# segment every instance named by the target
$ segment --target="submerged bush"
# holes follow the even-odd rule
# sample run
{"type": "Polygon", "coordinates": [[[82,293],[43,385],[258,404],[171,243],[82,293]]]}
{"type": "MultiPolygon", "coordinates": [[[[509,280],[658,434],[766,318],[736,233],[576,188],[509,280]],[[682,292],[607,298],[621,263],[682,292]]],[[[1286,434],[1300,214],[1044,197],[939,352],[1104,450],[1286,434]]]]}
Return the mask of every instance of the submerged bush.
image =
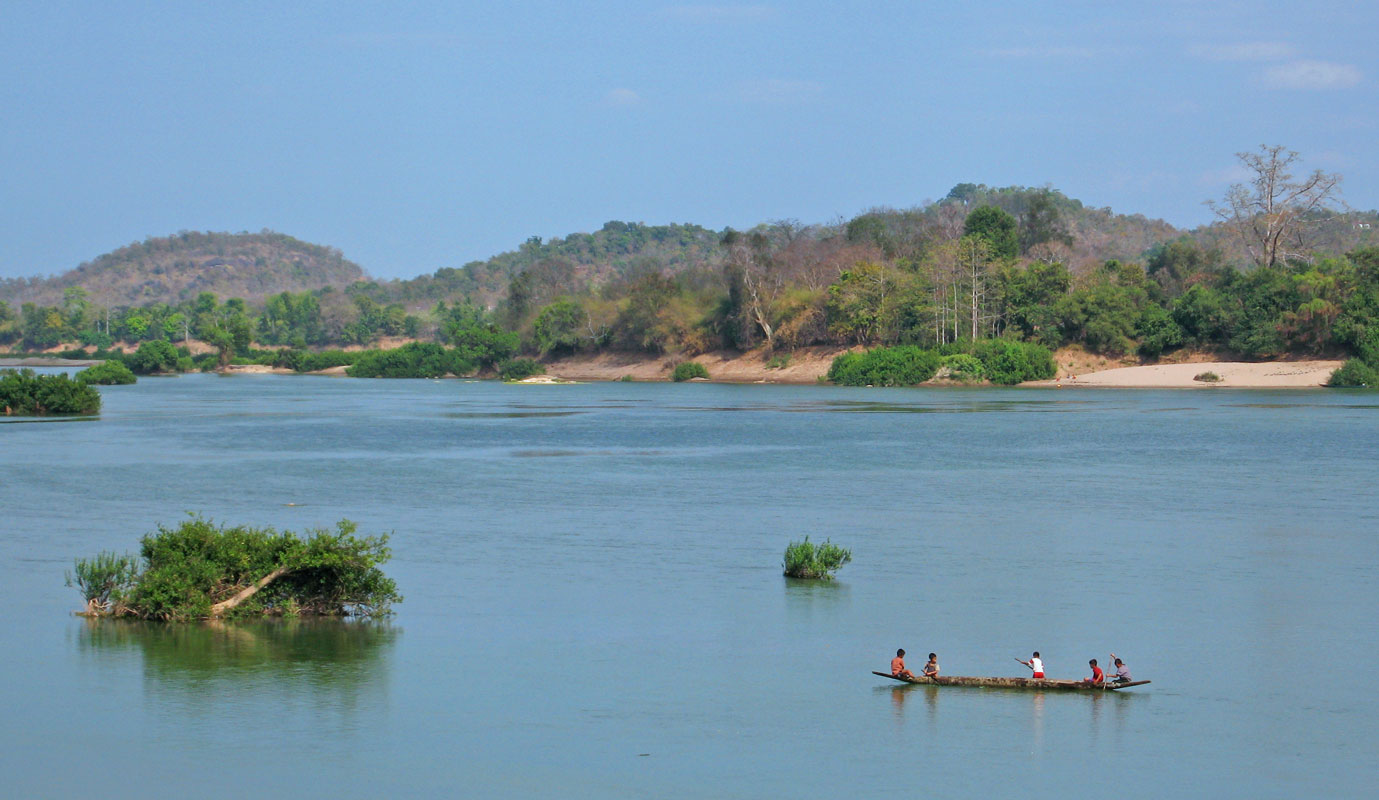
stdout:
{"type": "Polygon", "coordinates": [[[937,352],[911,345],[879,348],[863,353],[844,353],[833,360],[827,375],[828,380],[837,384],[851,386],[878,386],[889,387],[918,385],[933,378],[940,366],[940,358],[937,352]]]}
{"type": "Polygon", "coordinates": [[[376,616],[389,614],[392,603],[401,601],[394,582],[378,568],[390,558],[386,537],[355,537],[355,524],[343,519],[334,530],[312,529],[303,537],[269,528],[219,526],[196,516],[173,528],[159,527],[158,532],[142,537],[139,558],[102,553],[91,559],[78,559],[68,581],[81,590],[89,614],[167,620],[178,620],[269,615],[376,616]]]}
{"type": "Polygon", "coordinates": [[[785,575],[789,577],[811,579],[832,579],[833,573],[851,560],[851,551],[834,544],[827,540],[822,544],[816,545],[806,536],[802,542],[792,541],[785,550],[783,565],[785,575]]]}
{"type": "Polygon", "coordinates": [[[99,412],[101,405],[101,396],[97,390],[83,382],[71,379],[66,374],[39,375],[30,369],[12,370],[0,370],[0,412],[9,415],[39,416],[57,414],[94,414],[99,412]]]}
{"type": "Polygon", "coordinates": [[[87,384],[110,385],[126,385],[136,383],[137,379],[135,375],[122,361],[109,360],[80,371],[74,376],[77,381],[87,384]]]}
{"type": "Polygon", "coordinates": [[[536,360],[528,358],[515,358],[503,362],[498,366],[500,377],[506,381],[518,381],[536,375],[544,374],[546,370],[544,366],[536,360]]]}
{"type": "Polygon", "coordinates": [[[710,375],[705,367],[697,362],[690,361],[677,364],[672,374],[672,380],[676,382],[681,382],[697,378],[702,378],[707,379],[710,375]]]}

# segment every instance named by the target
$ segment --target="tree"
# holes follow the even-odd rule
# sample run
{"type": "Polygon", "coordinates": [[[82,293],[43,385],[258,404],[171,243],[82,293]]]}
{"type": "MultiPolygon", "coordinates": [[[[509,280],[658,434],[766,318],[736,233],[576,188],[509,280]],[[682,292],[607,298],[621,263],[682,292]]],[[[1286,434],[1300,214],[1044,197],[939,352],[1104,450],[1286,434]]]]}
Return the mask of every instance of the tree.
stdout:
{"type": "Polygon", "coordinates": [[[1016,258],[1019,252],[1018,223],[1012,215],[998,207],[987,205],[972,211],[967,217],[964,224],[964,235],[975,236],[985,239],[990,250],[991,257],[996,260],[1010,260],[1016,258]]]}
{"type": "Polygon", "coordinates": [[[536,342],[542,353],[565,351],[573,352],[579,348],[588,325],[588,315],[578,302],[567,298],[562,298],[544,307],[538,314],[534,323],[534,335],[536,342]]]}
{"type": "Polygon", "coordinates": [[[1291,170],[1300,155],[1280,145],[1261,145],[1259,152],[1242,152],[1236,154],[1241,164],[1252,176],[1248,183],[1231,185],[1221,204],[1211,200],[1207,203],[1219,220],[1239,237],[1256,265],[1270,267],[1289,257],[1305,257],[1310,249],[1308,235],[1313,228],[1330,217],[1339,201],[1339,186],[1342,176],[1315,170],[1298,181],[1291,170]]]}
{"type": "Polygon", "coordinates": [[[1032,195],[1025,210],[1021,215],[1019,240],[1022,252],[1029,254],[1038,246],[1048,243],[1060,243],[1070,248],[1075,242],[1063,222],[1051,190],[1046,189],[1032,195]]]}

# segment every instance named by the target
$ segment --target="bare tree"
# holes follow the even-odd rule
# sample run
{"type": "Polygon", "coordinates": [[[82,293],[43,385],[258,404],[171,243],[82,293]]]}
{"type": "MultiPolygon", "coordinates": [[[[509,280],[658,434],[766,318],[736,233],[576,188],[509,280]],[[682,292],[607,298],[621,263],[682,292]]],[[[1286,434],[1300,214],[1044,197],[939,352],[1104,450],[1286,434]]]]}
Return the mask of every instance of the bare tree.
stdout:
{"type": "Polygon", "coordinates": [[[1258,152],[1237,152],[1239,161],[1253,176],[1247,184],[1234,184],[1227,192],[1223,202],[1207,201],[1208,205],[1225,226],[1237,234],[1257,266],[1272,266],[1282,259],[1305,256],[1309,250],[1308,232],[1331,215],[1340,204],[1339,191],[1340,175],[1315,171],[1298,181],[1291,170],[1300,155],[1279,145],[1262,145],[1258,152]]]}

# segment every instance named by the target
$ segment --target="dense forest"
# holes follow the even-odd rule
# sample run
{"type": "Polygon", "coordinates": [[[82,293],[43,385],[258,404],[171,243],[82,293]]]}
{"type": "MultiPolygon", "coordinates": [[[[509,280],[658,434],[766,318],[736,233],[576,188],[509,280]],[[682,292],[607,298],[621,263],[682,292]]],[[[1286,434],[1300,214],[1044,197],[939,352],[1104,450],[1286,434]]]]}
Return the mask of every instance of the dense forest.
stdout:
{"type": "MultiPolygon", "coordinates": [[[[1340,177],[1319,172],[1295,176],[1297,154],[1269,147],[1239,156],[1255,177],[1213,205],[1215,223],[1187,233],[1155,220],[1088,207],[1050,188],[958,186],[938,201],[908,210],[872,209],[848,220],[816,225],[774,220],[743,231],[611,222],[598,231],[544,241],[534,237],[513,252],[407,281],[368,281],[336,252],[268,233],[251,235],[243,253],[221,234],[188,234],[125,248],[53,280],[64,287],[57,302],[0,303],[0,345],[35,350],[70,342],[99,347],[156,340],[211,343],[223,364],[258,347],[306,350],[345,345],[368,346],[383,337],[404,337],[478,349],[461,363],[488,363],[522,353],[543,356],[607,349],[687,356],[718,349],[783,351],[811,345],[862,346],[916,345],[953,352],[987,339],[1009,339],[1054,348],[1074,343],[1096,353],[1150,358],[1187,346],[1256,360],[1291,354],[1365,354],[1379,332],[1379,214],[1346,210],[1336,194],[1340,177]],[[259,300],[223,296],[184,279],[175,301],[113,302],[90,286],[109,287],[104,272],[138,263],[176,240],[201,252],[222,247],[224,260],[242,264],[255,247],[283,241],[318,257],[301,270],[328,285],[270,293],[259,300]]],[[[34,287],[12,280],[5,290],[13,297],[34,287]]]]}

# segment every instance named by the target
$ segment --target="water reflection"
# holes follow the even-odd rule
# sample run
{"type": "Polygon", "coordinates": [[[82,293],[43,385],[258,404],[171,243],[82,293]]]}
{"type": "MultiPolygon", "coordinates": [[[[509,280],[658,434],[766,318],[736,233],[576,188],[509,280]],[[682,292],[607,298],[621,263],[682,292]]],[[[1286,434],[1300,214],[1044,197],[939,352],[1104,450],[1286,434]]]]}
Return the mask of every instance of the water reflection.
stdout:
{"type": "Polygon", "coordinates": [[[818,580],[800,579],[784,577],[786,608],[790,616],[808,620],[817,613],[828,615],[850,607],[850,590],[847,584],[834,580],[818,580]]]}
{"type": "Polygon", "coordinates": [[[386,684],[387,656],[401,631],[386,623],[329,620],[325,621],[282,620],[245,623],[174,624],[108,620],[85,620],[77,640],[81,654],[116,664],[132,653],[141,655],[145,685],[153,692],[174,691],[186,705],[215,704],[225,695],[249,692],[306,695],[315,700],[330,700],[348,705],[386,684]]]}

